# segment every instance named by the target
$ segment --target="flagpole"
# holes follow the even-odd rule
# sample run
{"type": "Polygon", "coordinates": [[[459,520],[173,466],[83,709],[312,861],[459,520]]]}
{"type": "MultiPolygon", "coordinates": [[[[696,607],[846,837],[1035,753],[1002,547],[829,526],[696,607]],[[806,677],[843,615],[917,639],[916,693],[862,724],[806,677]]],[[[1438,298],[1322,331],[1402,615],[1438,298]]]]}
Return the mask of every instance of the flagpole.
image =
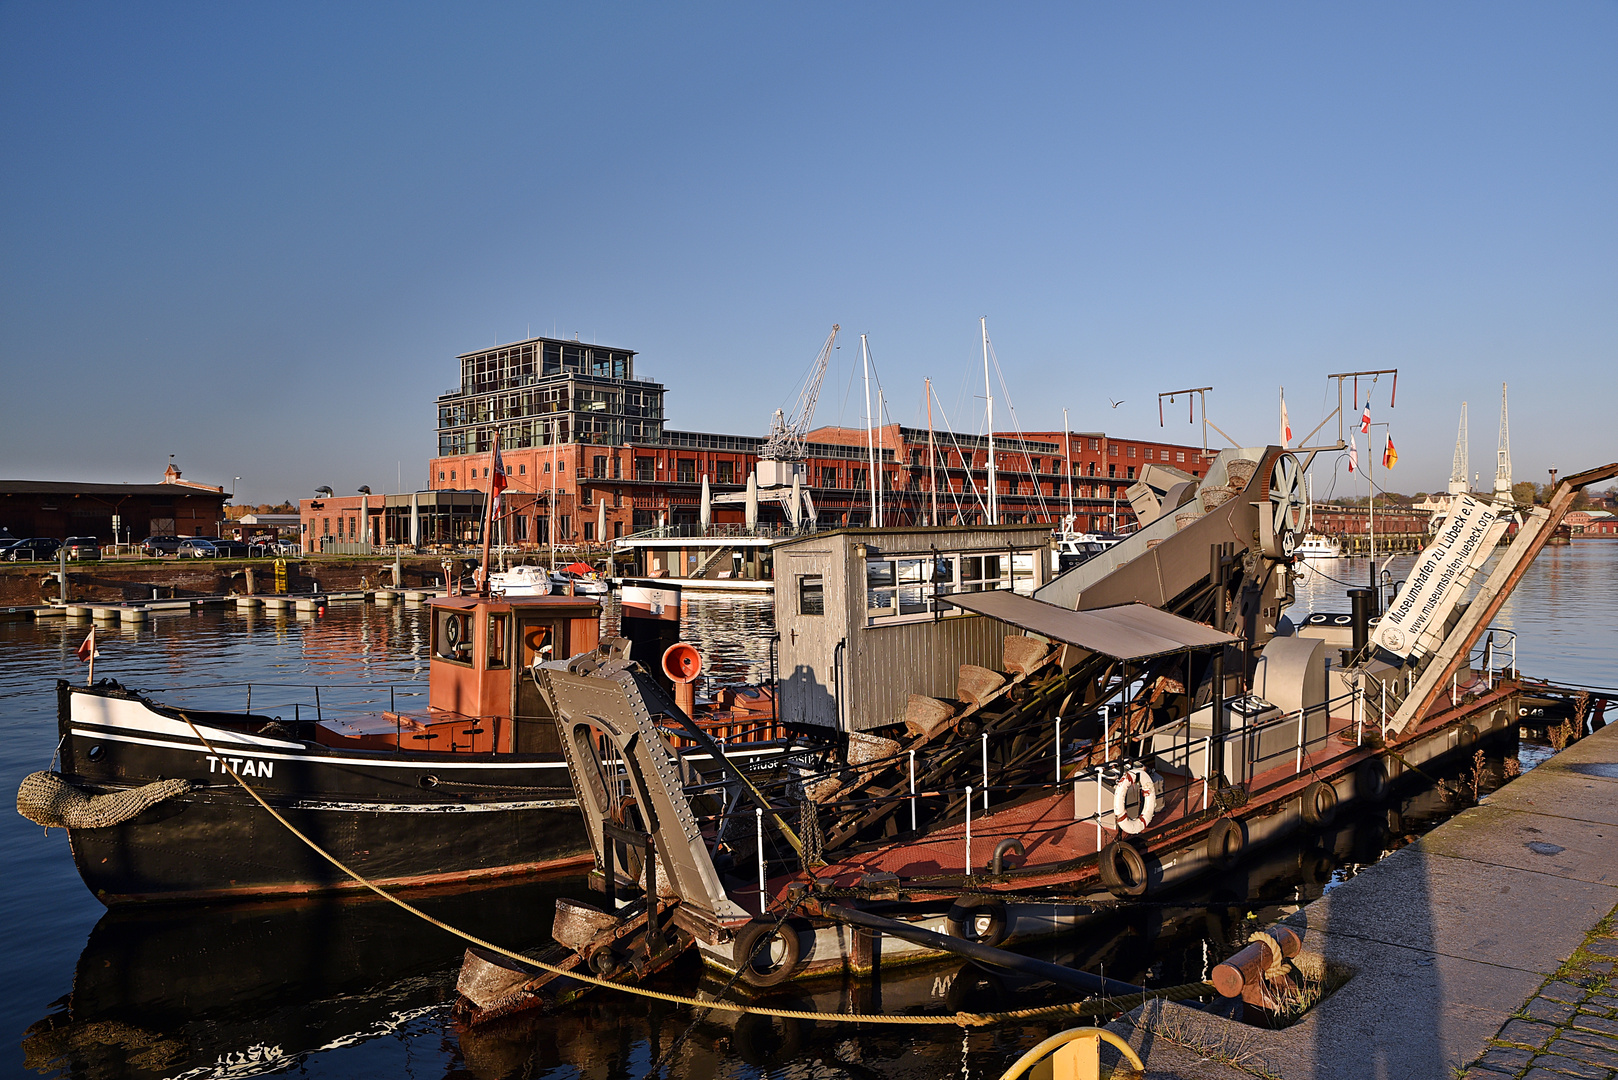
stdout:
{"type": "Polygon", "coordinates": [[[89,635],[89,667],[86,686],[92,686],[94,683],[94,660],[96,655],[95,640],[96,627],[92,625],[89,635]]]}

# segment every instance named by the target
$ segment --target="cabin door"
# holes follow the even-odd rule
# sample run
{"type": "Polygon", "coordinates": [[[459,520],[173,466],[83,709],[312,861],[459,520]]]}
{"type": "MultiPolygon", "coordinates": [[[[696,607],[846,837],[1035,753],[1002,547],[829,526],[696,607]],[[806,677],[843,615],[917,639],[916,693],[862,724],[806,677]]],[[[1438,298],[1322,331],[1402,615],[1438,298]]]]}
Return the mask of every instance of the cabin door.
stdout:
{"type": "Polygon", "coordinates": [[[790,553],[776,562],[776,603],[780,665],[780,717],[790,722],[835,728],[839,726],[839,699],[842,689],[839,665],[842,658],[843,604],[832,574],[832,560],[829,552],[790,553]]]}
{"type": "Polygon", "coordinates": [[[569,656],[566,620],[518,616],[518,658],[521,665],[516,673],[515,707],[515,752],[520,753],[560,753],[560,745],[554,715],[545,702],[534,679],[533,664],[569,656]]]}

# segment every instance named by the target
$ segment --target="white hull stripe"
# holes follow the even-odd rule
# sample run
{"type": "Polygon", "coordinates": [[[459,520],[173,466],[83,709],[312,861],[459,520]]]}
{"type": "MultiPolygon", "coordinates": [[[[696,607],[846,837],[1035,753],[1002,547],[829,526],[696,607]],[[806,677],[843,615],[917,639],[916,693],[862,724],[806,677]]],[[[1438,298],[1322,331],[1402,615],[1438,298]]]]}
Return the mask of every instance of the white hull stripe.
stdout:
{"type": "MultiPolygon", "coordinates": [[[[551,762],[429,761],[404,761],[315,754],[285,754],[256,751],[239,751],[232,747],[232,757],[302,762],[337,767],[359,767],[406,768],[420,771],[451,770],[481,770],[526,771],[536,769],[567,769],[564,761],[551,762]]],[[[70,734],[90,739],[134,744],[197,753],[207,753],[199,742],[174,742],[85,729],[74,727],[70,734]]]]}
{"type": "Polygon", "coordinates": [[[407,804],[382,804],[320,800],[300,800],[290,804],[290,809],[321,811],[338,811],[356,813],[454,813],[551,809],[573,809],[578,807],[577,800],[541,800],[514,802],[407,804]]]}

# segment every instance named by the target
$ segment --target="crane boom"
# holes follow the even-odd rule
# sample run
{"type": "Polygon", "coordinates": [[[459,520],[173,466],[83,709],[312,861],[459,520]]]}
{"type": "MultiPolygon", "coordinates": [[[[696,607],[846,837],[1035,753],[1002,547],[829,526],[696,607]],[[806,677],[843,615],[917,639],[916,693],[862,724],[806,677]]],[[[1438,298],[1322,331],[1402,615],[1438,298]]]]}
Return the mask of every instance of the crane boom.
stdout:
{"type": "Polygon", "coordinates": [[[772,420],[770,435],[759,454],[760,460],[801,461],[807,458],[805,437],[812,419],[823,380],[840,326],[834,324],[803,386],[791,417],[785,417],[782,410],[777,410],[772,420]]]}

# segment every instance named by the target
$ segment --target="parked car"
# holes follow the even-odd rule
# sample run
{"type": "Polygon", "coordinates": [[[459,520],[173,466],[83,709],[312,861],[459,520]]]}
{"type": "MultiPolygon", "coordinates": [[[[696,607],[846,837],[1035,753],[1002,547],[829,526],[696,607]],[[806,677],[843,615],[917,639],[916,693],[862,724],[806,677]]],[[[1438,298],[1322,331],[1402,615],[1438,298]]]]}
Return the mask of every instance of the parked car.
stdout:
{"type": "Polygon", "coordinates": [[[220,557],[233,558],[247,558],[250,553],[249,545],[239,541],[220,538],[211,541],[216,550],[216,554],[220,557]]]}
{"type": "Polygon", "coordinates": [[[175,536],[152,536],[143,541],[141,546],[143,553],[154,556],[177,554],[182,539],[175,536]]]}
{"type": "Polygon", "coordinates": [[[43,561],[55,558],[62,542],[52,538],[36,538],[18,540],[4,550],[4,557],[11,561],[43,561]]]}
{"type": "Polygon", "coordinates": [[[175,554],[181,557],[217,557],[219,553],[218,549],[213,541],[207,538],[197,537],[190,537],[181,541],[175,554]]]}
{"type": "Polygon", "coordinates": [[[69,560],[94,559],[100,559],[102,555],[100,543],[96,537],[68,537],[62,544],[68,549],[67,556],[69,560]]]}

